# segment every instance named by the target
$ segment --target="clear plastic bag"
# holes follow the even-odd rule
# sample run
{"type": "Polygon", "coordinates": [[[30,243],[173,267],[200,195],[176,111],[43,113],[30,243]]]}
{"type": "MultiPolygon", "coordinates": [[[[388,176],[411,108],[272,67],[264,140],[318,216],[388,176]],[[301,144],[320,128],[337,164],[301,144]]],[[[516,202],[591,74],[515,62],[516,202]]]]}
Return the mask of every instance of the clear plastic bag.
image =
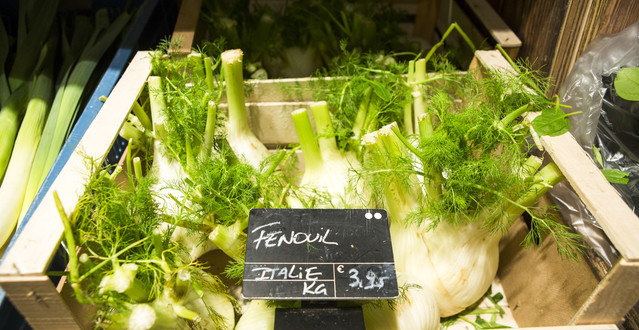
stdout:
{"type": "MultiPolygon", "coordinates": [[[[563,103],[572,107],[569,111],[581,111],[582,114],[571,116],[571,132],[583,149],[594,158],[594,146],[598,149],[602,157],[603,168],[621,170],[629,174],[629,184],[613,184],[626,203],[638,215],[639,193],[639,102],[624,102],[617,97],[612,82],[620,68],[639,66],[639,21],[617,34],[597,37],[585,50],[575,64],[561,87],[560,94],[563,103]]],[[[561,185],[550,192],[552,198],[561,207],[564,220],[583,236],[596,253],[610,265],[617,259],[618,255],[594,219],[568,185],[561,185]]]]}

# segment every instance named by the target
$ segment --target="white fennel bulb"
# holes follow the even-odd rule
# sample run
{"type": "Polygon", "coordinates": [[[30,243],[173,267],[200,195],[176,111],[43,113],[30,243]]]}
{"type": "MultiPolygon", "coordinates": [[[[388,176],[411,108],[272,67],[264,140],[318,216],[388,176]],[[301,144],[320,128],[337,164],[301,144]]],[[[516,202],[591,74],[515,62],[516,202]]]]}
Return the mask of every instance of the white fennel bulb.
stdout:
{"type": "MultiPolygon", "coordinates": [[[[204,286],[201,293],[191,288],[190,288],[185,295],[182,301],[182,305],[186,308],[199,314],[198,326],[204,329],[226,329],[230,330],[234,328],[235,324],[235,308],[228,295],[224,292],[217,292],[210,287],[204,286]]],[[[212,282],[211,276],[205,273],[201,273],[204,279],[203,283],[212,282]]]]}
{"type": "Polygon", "coordinates": [[[269,302],[265,300],[251,300],[237,323],[235,330],[254,330],[252,329],[270,330],[274,329],[275,315],[275,306],[269,306],[269,302]]]}
{"type": "Polygon", "coordinates": [[[499,261],[499,251],[498,244],[501,236],[497,233],[489,233],[478,223],[472,223],[456,225],[445,222],[441,222],[436,228],[422,233],[423,244],[426,246],[427,254],[424,258],[428,260],[432,266],[431,273],[427,275],[431,279],[425,283],[433,293],[437,299],[442,317],[451,316],[460,312],[483,297],[495,278],[499,261]]]}
{"type": "Polygon", "coordinates": [[[288,201],[290,207],[295,208],[310,207],[331,207],[338,208],[361,207],[358,191],[359,187],[354,184],[351,179],[353,171],[360,167],[359,163],[354,154],[349,152],[343,152],[338,149],[335,139],[329,112],[326,102],[321,101],[311,105],[318,134],[315,135],[306,109],[297,109],[291,113],[304,158],[304,172],[298,187],[288,201]]]}
{"type": "Polygon", "coordinates": [[[154,309],[150,305],[146,304],[138,304],[132,308],[131,313],[128,324],[127,323],[127,328],[131,330],[144,330],[151,329],[154,325],[157,319],[157,316],[154,309]]]}
{"type": "Polygon", "coordinates": [[[368,304],[364,306],[364,317],[366,329],[371,330],[391,330],[395,329],[402,330],[406,329],[425,330],[432,330],[439,329],[440,325],[440,319],[438,307],[436,300],[430,291],[415,277],[407,273],[397,272],[398,287],[405,289],[401,296],[395,300],[395,304],[392,308],[389,304],[382,302],[382,304],[368,304]]]}

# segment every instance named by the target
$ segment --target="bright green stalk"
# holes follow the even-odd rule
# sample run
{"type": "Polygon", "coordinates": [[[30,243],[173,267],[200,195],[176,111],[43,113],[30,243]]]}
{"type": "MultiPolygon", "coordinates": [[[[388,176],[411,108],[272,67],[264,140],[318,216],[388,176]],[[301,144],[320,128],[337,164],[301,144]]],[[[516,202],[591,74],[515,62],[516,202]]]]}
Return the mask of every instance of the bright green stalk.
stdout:
{"type": "Polygon", "coordinates": [[[529,111],[533,104],[531,103],[526,104],[506,115],[497,125],[498,128],[503,130],[509,124],[514,120],[525,113],[525,112],[529,111]]]}
{"type": "Polygon", "coordinates": [[[2,132],[2,139],[0,139],[0,181],[3,178],[9,162],[17,133],[19,128],[20,122],[26,108],[26,104],[29,92],[29,89],[27,85],[21,85],[23,86],[12,94],[7,103],[0,111],[0,132],[2,132]]]}
{"type": "MultiPolygon", "coordinates": [[[[416,129],[422,138],[432,136],[433,132],[433,128],[431,115],[426,112],[426,102],[425,97],[420,85],[416,85],[413,87],[414,109],[413,107],[414,122],[418,123],[416,129]]],[[[415,72],[414,77],[415,81],[426,81],[426,59],[418,59],[415,64],[415,72]]]]}
{"type": "Polygon", "coordinates": [[[524,163],[521,168],[521,177],[525,179],[534,175],[541,166],[543,162],[543,161],[541,157],[533,156],[529,156],[524,163]]]}
{"type": "MultiPolygon", "coordinates": [[[[412,145],[400,131],[397,125],[395,124],[393,125],[389,125],[389,127],[395,135],[398,141],[400,141],[406,148],[412,152],[415,156],[420,157],[420,152],[416,147],[412,145]]],[[[392,141],[391,139],[387,139],[388,141],[392,141]]]]}
{"type": "Polygon", "coordinates": [[[53,197],[61,220],[63,224],[65,241],[69,252],[68,254],[69,258],[69,281],[79,302],[87,302],[80,286],[79,280],[77,248],[75,242],[71,222],[58,196],[57,191],[53,191],[53,197]]]}
{"type": "Polygon", "coordinates": [[[217,114],[218,106],[216,102],[210,101],[207,107],[207,120],[205,129],[204,140],[201,151],[201,157],[207,157],[210,155],[213,145],[215,132],[215,128],[217,123],[217,114]]]}
{"type": "Polygon", "coordinates": [[[549,163],[533,176],[533,180],[534,184],[530,187],[526,193],[519,197],[516,203],[510,203],[506,208],[506,214],[510,215],[511,218],[515,218],[521,215],[525,211],[523,207],[531,207],[536,201],[556,184],[564,179],[564,175],[560,170],[555,163],[549,163]]]}
{"type": "MultiPolygon", "coordinates": [[[[48,1],[40,2],[32,8],[26,8],[24,14],[29,16],[28,22],[24,22],[18,37],[18,45],[14,62],[8,78],[8,80],[11,90],[14,91],[18,88],[32,79],[34,69],[38,61],[39,55],[39,51],[45,43],[51,30],[55,18],[57,13],[59,0],[48,1]],[[35,13],[27,12],[34,9],[35,13]]],[[[27,17],[20,17],[26,21],[27,17]]]]}
{"type": "Polygon", "coordinates": [[[324,159],[328,159],[333,155],[338,155],[340,154],[335,137],[335,133],[333,127],[330,114],[327,103],[324,101],[320,101],[312,104],[310,106],[313,116],[318,137],[318,142],[321,154],[324,159]]]}
{"type": "Polygon", "coordinates": [[[151,114],[151,117],[153,125],[153,132],[156,139],[163,139],[166,135],[166,129],[164,125],[165,119],[164,111],[166,107],[164,99],[162,95],[162,91],[161,78],[157,76],[149,76],[147,79],[147,84],[149,92],[149,98],[151,114]]]}
{"type": "Polygon", "coordinates": [[[414,134],[415,131],[413,127],[413,116],[412,109],[413,107],[411,103],[408,103],[404,105],[403,114],[404,112],[403,122],[404,120],[404,125],[406,132],[410,135],[414,134]]]}
{"type": "Polygon", "coordinates": [[[298,136],[304,159],[307,172],[311,168],[319,168],[323,162],[323,160],[317,140],[315,135],[306,109],[303,108],[295,110],[291,113],[296,131],[298,136]]]}
{"type": "MultiPolygon", "coordinates": [[[[50,66],[48,72],[39,75],[35,84],[34,90],[26,108],[26,112],[15,140],[15,145],[7,168],[6,175],[0,187],[0,207],[3,211],[0,215],[0,227],[12,230],[17,224],[24,199],[28,180],[37,147],[40,141],[42,131],[51,100],[53,88],[52,67],[50,66]]],[[[4,243],[8,237],[3,235],[0,239],[0,244],[4,243]]]]}
{"type": "Polygon", "coordinates": [[[208,89],[211,96],[215,95],[215,89],[213,71],[212,61],[210,57],[205,57],[204,60],[205,77],[208,89]]]}
{"type": "Polygon", "coordinates": [[[372,100],[372,87],[368,87],[364,94],[364,98],[362,102],[359,106],[358,111],[355,118],[352,130],[354,134],[353,138],[356,140],[360,139],[365,129],[366,120],[369,108],[371,104],[372,100]]]}
{"type": "Polygon", "coordinates": [[[138,118],[140,122],[145,129],[146,130],[150,131],[154,128],[153,127],[151,120],[144,109],[143,108],[139,103],[140,102],[135,101],[132,107],[132,111],[134,115],[138,118]]]}
{"type": "Polygon", "coordinates": [[[133,160],[133,165],[135,177],[139,180],[138,181],[142,179],[144,176],[141,164],[141,159],[138,157],[134,157],[133,160]]]}
{"type": "MultiPolygon", "coordinates": [[[[413,116],[413,105],[409,103],[404,106],[404,126],[407,134],[414,134],[415,130],[413,116]]],[[[407,79],[407,83],[410,85],[415,82],[415,60],[409,61],[407,79]]]]}
{"type": "Polygon", "coordinates": [[[131,147],[135,147],[139,146],[140,142],[143,139],[144,133],[141,131],[131,123],[129,122],[125,122],[122,127],[120,131],[120,136],[127,140],[132,141],[131,147]]]}
{"type": "MultiPolygon", "coordinates": [[[[126,156],[125,160],[126,164],[126,168],[129,170],[133,169],[133,163],[132,148],[126,148],[126,156]]],[[[127,176],[129,184],[129,187],[134,187],[135,185],[134,178],[131,174],[127,176]]],[[[128,139],[128,145],[132,145],[132,139],[128,139]]]]}
{"type": "Polygon", "coordinates": [[[474,54],[476,48],[470,39],[466,34],[459,26],[457,23],[452,23],[442,36],[439,42],[432,47],[424,58],[427,63],[439,47],[443,46],[445,41],[451,32],[455,29],[462,37],[462,38],[471,49],[474,54]]]}
{"type": "Polygon", "coordinates": [[[227,51],[222,54],[222,68],[226,85],[226,89],[229,115],[229,134],[242,131],[249,131],[248,122],[246,112],[243,83],[242,62],[243,54],[241,50],[236,49],[227,51]]]}
{"type": "Polygon", "coordinates": [[[426,59],[422,58],[415,61],[414,72],[414,78],[413,82],[418,82],[425,81],[426,79],[426,59]]]}

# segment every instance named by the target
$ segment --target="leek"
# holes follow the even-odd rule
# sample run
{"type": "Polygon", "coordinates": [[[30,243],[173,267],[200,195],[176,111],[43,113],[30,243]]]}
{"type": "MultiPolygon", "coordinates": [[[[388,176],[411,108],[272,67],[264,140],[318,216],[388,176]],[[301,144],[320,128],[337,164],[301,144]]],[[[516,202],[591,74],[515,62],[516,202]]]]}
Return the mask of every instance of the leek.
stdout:
{"type": "Polygon", "coordinates": [[[68,79],[66,72],[61,86],[56,93],[50,112],[44,127],[41,141],[36,152],[34,163],[30,173],[21,213],[21,219],[25,215],[39,188],[55,161],[70,130],[80,104],[80,99],[87,84],[101,57],[125,26],[129,19],[129,15],[124,13],[114,20],[112,24],[107,27],[108,21],[108,14],[105,8],[96,13],[96,28],[87,44],[78,61],[68,73],[68,79]]]}
{"type": "Polygon", "coordinates": [[[21,119],[26,109],[26,103],[28,99],[29,89],[27,85],[23,85],[10,96],[7,102],[0,111],[0,132],[2,132],[2,138],[0,141],[0,180],[4,179],[3,178],[9,162],[17,133],[19,128],[21,119]]]}
{"type": "Polygon", "coordinates": [[[9,75],[8,80],[11,90],[14,91],[18,88],[32,79],[34,70],[38,61],[39,52],[35,51],[42,48],[45,43],[52,28],[53,23],[57,13],[59,0],[53,0],[35,4],[35,1],[23,1],[20,7],[20,26],[18,32],[18,41],[15,59],[9,75]]]}
{"type": "Polygon", "coordinates": [[[0,226],[3,230],[0,236],[0,244],[4,243],[17,223],[25,194],[28,177],[41,136],[48,109],[49,109],[53,90],[52,66],[49,65],[46,71],[40,74],[35,82],[34,89],[27,106],[26,111],[15,140],[15,145],[7,168],[6,175],[0,187],[0,208],[4,210],[0,215],[0,226]]]}

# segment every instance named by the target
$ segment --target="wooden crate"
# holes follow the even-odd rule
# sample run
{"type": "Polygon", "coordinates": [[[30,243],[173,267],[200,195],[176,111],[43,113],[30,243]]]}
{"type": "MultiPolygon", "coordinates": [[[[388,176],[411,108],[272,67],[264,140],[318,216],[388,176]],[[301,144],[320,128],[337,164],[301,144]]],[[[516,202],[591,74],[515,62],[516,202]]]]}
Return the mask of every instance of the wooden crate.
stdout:
{"type": "MultiPolygon", "coordinates": [[[[420,39],[427,43],[436,42],[453,21],[458,23],[477,47],[482,46],[492,48],[497,44],[501,45],[512,57],[516,57],[523,43],[485,0],[392,0],[395,9],[408,13],[412,20],[407,22],[399,22],[410,37],[420,39]]],[[[204,32],[198,23],[198,19],[202,0],[183,0],[172,37],[172,42],[181,41],[178,51],[189,53],[199,40],[203,38],[204,32]]],[[[452,35],[447,42],[452,46],[466,47],[460,35],[452,35]]],[[[281,5],[284,0],[258,0],[258,2],[276,5],[281,5]]]]}
{"type": "MultiPolygon", "coordinates": [[[[548,154],[559,166],[575,189],[597,218],[623,257],[602,281],[579,282],[592,274],[585,262],[579,263],[559,259],[552,242],[545,242],[538,248],[522,251],[519,246],[520,236],[525,230],[520,223],[513,226],[502,242],[502,257],[498,280],[509,303],[516,324],[526,328],[561,327],[567,329],[614,329],[630,307],[639,300],[638,265],[639,250],[632,237],[625,234],[639,232],[639,219],[628,213],[625,206],[601,175],[592,162],[577,146],[571,135],[567,134],[556,138],[542,138],[548,154]],[[557,316],[552,323],[518,316],[518,310],[552,316],[557,316]],[[547,301],[546,296],[570,302],[547,309],[540,309],[547,301]],[[532,283],[539,279],[545,284],[532,289],[519,285],[522,278],[532,283]],[[582,293],[575,292],[574,287],[582,289],[582,293]]],[[[87,156],[99,160],[108,152],[131,107],[144,88],[151,66],[148,52],[138,52],[98,114],[78,141],[75,150],[60,172],[40,204],[10,247],[0,265],[0,285],[17,308],[35,329],[71,329],[85,327],[89,309],[76,303],[63,280],[56,287],[45,273],[60,244],[63,230],[51,193],[56,190],[66,211],[73,209],[84,190],[85,160],[87,156]]],[[[300,99],[282,94],[278,91],[282,84],[303,83],[308,79],[283,79],[253,82],[253,92],[248,99],[249,122],[258,137],[272,145],[283,145],[297,141],[289,110],[310,104],[305,95],[300,99]]],[[[471,67],[496,68],[508,69],[508,64],[497,51],[478,51],[471,67]]]]}

